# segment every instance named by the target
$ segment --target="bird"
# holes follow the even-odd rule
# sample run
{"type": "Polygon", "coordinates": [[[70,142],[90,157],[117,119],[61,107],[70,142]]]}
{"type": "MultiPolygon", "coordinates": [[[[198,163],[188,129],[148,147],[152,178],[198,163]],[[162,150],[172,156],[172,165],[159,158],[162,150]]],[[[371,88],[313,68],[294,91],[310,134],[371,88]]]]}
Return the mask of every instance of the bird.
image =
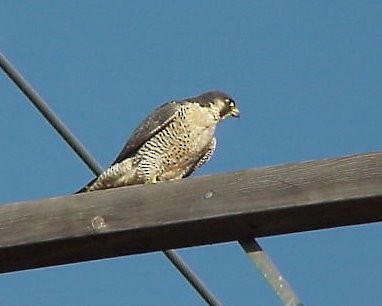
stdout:
{"type": "Polygon", "coordinates": [[[178,180],[189,176],[210,159],[216,148],[216,143],[215,131],[218,124],[228,117],[239,117],[240,113],[233,98],[222,91],[209,91],[198,96],[179,100],[173,100],[161,105],[145,118],[135,130],[110,167],[103,172],[76,193],[80,193],[139,184],[154,184],[160,182],[178,180]]]}

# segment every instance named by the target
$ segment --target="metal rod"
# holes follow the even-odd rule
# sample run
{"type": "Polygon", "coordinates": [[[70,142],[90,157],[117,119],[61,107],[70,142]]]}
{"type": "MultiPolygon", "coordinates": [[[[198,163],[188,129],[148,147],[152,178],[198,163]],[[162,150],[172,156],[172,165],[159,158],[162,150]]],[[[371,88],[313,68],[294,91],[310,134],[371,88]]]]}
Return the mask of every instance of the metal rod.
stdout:
{"type": "MultiPolygon", "coordinates": [[[[86,149],[82,144],[59,118],[49,107],[43,99],[24,78],[2,53],[0,53],[0,66],[7,75],[26,96],[65,141],[74,151],[93,173],[97,176],[102,173],[103,169],[91,154],[86,149]]],[[[201,296],[208,305],[221,305],[210,291],[179,256],[174,250],[166,250],[164,254],[201,296]]]]}
{"type": "Polygon", "coordinates": [[[217,299],[210,291],[205,289],[207,288],[203,283],[197,276],[196,274],[192,273],[190,275],[190,269],[184,261],[180,260],[179,256],[175,252],[174,250],[167,250],[163,251],[164,255],[172,262],[174,266],[176,266],[179,272],[191,283],[194,288],[203,298],[209,305],[216,306],[222,305],[217,299]]]}
{"type": "Polygon", "coordinates": [[[102,172],[102,168],[75,136],[71,132],[68,128],[49,107],[45,101],[42,98],[12,65],[3,54],[0,53],[0,66],[7,75],[28,98],[32,103],[67,143],[90,169],[97,175],[102,172]]]}
{"type": "Polygon", "coordinates": [[[254,263],[262,275],[278,297],[281,301],[283,305],[290,306],[304,306],[285,278],[283,277],[278,269],[267,255],[262,249],[255,239],[251,239],[241,240],[240,239],[239,243],[248,256],[254,263]]]}

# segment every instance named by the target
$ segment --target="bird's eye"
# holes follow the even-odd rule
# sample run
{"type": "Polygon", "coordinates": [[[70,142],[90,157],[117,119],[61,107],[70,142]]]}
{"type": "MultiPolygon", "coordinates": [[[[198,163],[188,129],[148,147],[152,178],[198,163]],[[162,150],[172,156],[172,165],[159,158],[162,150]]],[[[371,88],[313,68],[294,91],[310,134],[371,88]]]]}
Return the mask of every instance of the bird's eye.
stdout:
{"type": "Polygon", "coordinates": [[[226,99],[223,101],[229,105],[229,107],[235,107],[235,102],[233,100],[226,98],[228,99],[226,99]]]}

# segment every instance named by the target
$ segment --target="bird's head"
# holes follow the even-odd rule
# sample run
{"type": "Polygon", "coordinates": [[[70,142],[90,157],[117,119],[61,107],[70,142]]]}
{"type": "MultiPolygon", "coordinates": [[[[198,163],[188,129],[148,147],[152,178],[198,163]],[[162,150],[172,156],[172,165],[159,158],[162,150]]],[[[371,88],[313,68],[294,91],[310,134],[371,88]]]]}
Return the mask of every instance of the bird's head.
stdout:
{"type": "Polygon", "coordinates": [[[204,107],[210,107],[215,108],[219,112],[220,120],[222,120],[230,116],[238,118],[241,115],[237,107],[233,98],[223,92],[217,91],[210,91],[199,96],[195,98],[195,101],[204,107]]]}

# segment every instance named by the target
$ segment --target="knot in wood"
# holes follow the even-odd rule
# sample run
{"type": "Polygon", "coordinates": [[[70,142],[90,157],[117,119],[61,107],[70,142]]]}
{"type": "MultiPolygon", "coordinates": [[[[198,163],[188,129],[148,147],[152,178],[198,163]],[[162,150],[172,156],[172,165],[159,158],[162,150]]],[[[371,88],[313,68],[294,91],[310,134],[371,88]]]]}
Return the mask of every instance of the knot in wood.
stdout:
{"type": "Polygon", "coordinates": [[[92,229],[96,232],[100,232],[106,227],[106,223],[104,219],[100,216],[97,216],[93,218],[91,222],[92,229]]]}
{"type": "Polygon", "coordinates": [[[203,198],[204,196],[204,199],[208,199],[212,198],[214,194],[213,193],[212,191],[208,191],[204,194],[203,198]]]}

